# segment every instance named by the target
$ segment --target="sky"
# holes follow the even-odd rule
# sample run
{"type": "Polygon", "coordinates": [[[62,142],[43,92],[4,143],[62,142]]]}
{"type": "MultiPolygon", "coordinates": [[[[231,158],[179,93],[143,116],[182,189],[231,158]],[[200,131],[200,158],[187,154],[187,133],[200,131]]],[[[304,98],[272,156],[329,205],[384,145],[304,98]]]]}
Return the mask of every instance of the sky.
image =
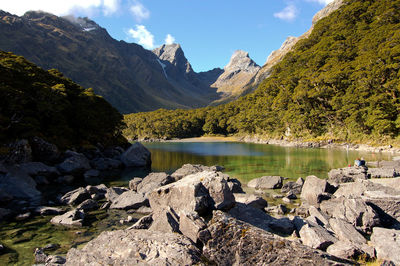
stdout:
{"type": "Polygon", "coordinates": [[[179,43],[193,68],[197,72],[210,70],[216,67],[222,68],[227,65],[232,54],[239,49],[249,52],[250,57],[259,65],[263,65],[271,52],[279,48],[288,36],[300,36],[310,28],[312,18],[316,12],[333,0],[166,0],[70,0],[66,1],[54,0],[0,0],[0,9],[17,15],[21,15],[30,10],[40,10],[59,15],[70,15],[88,17],[107,30],[113,38],[132,43],[137,43],[148,49],[152,49],[164,44],[179,43]]]}

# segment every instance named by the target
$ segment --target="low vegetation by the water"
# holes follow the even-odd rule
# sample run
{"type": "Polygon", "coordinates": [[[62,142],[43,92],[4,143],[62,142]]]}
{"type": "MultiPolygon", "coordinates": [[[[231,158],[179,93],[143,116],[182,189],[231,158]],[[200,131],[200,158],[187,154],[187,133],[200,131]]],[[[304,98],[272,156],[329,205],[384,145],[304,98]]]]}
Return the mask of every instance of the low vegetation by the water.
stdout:
{"type": "Polygon", "coordinates": [[[67,78],[61,73],[54,69],[46,71],[29,62],[20,56],[0,51],[0,144],[18,139],[36,136],[44,138],[60,147],[101,143],[110,144],[124,142],[121,132],[124,125],[121,114],[100,96],[95,95],[92,89],[85,89],[67,78]]]}
{"type": "Polygon", "coordinates": [[[178,138],[198,136],[206,134],[227,134],[260,135],[274,137],[289,135],[293,138],[323,138],[347,141],[369,141],[373,140],[377,143],[392,143],[397,140],[400,132],[400,18],[400,0],[354,0],[348,2],[339,10],[318,22],[309,38],[299,41],[294,48],[274,69],[270,77],[263,81],[255,92],[234,102],[219,106],[192,110],[159,110],[149,113],[138,113],[125,116],[125,120],[128,126],[124,133],[129,138],[147,137],[154,138],[178,138]]]}

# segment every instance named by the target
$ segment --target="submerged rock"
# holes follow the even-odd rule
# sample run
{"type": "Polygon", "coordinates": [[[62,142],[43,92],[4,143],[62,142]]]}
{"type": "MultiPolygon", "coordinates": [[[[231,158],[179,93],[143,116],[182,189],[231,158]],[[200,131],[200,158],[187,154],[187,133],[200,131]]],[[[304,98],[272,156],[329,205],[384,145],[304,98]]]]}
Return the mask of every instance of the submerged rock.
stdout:
{"type": "Polygon", "coordinates": [[[186,237],[175,233],[165,233],[142,230],[129,229],[131,230],[120,230],[102,233],[96,238],[88,243],[81,249],[77,249],[73,248],[68,251],[66,265],[76,266],[77,265],[95,265],[99,263],[106,265],[193,265],[200,262],[200,258],[201,254],[197,247],[186,237]]]}

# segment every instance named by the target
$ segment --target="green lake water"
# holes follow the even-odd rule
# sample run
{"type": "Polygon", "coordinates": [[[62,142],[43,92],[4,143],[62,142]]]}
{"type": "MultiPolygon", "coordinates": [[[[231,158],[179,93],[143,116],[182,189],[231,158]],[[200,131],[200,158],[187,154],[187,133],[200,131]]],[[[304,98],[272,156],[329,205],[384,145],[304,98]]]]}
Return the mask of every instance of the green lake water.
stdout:
{"type": "MultiPolygon", "coordinates": [[[[333,168],[345,167],[353,164],[355,159],[363,157],[366,161],[391,160],[391,154],[369,153],[343,150],[339,149],[319,149],[291,148],[272,145],[225,142],[214,142],[210,143],[202,142],[195,143],[164,142],[160,143],[143,143],[152,152],[152,171],[161,171],[171,173],[186,163],[209,165],[220,165],[225,167],[225,172],[232,177],[237,178],[245,185],[249,180],[266,175],[279,175],[292,179],[314,175],[325,179],[329,170],[333,168]]],[[[7,247],[6,252],[0,253],[0,265],[33,265],[33,252],[36,247],[43,247],[47,244],[54,243],[61,245],[60,249],[48,253],[51,254],[65,254],[70,247],[79,247],[105,230],[114,230],[121,227],[118,221],[130,215],[123,211],[109,211],[95,211],[88,214],[89,221],[87,226],[80,228],[69,228],[57,227],[49,223],[50,217],[35,217],[26,221],[6,223],[0,223],[0,243],[7,247]]],[[[143,177],[147,175],[149,171],[139,170],[126,170],[120,175],[112,175],[103,181],[108,186],[127,186],[129,181],[136,176],[143,177]]]]}

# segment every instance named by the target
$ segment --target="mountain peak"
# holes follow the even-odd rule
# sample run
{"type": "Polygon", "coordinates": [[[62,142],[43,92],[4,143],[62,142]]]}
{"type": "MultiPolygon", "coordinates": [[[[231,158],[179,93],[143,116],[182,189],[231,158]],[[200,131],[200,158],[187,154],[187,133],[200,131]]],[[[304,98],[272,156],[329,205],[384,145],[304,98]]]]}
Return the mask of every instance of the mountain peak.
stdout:
{"type": "Polygon", "coordinates": [[[252,73],[257,72],[260,67],[249,57],[249,53],[245,51],[241,50],[236,50],[231,57],[230,61],[225,67],[224,69],[227,73],[227,71],[231,72],[242,71],[250,72],[252,73]]]}
{"type": "Polygon", "coordinates": [[[79,27],[84,31],[90,31],[102,28],[97,24],[97,23],[90,19],[86,17],[76,17],[72,15],[69,15],[61,17],[63,18],[70,22],[79,27]]]}
{"type": "Polygon", "coordinates": [[[180,71],[188,73],[193,72],[192,68],[190,64],[185,56],[180,44],[173,43],[175,44],[165,44],[153,50],[153,53],[161,60],[167,61],[180,69],[180,71]]]}

